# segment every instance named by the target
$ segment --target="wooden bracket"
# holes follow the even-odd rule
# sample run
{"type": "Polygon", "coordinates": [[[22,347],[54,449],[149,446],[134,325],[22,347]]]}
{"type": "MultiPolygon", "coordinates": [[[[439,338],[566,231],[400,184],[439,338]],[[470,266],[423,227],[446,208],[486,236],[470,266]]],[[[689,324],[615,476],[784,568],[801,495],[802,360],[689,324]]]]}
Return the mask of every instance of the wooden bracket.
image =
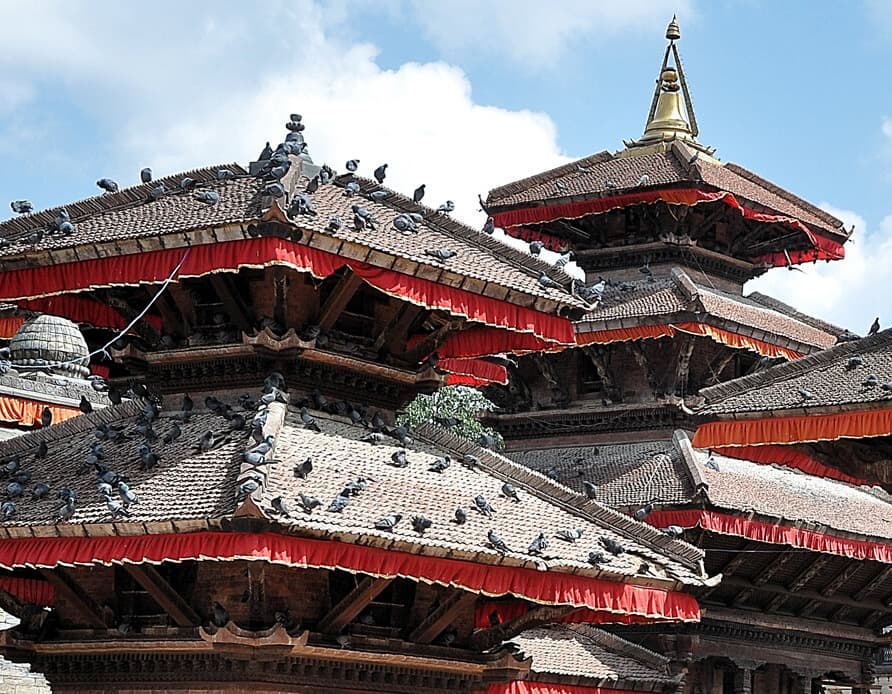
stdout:
{"type": "Polygon", "coordinates": [[[360,581],[355,588],[332,608],[317,624],[317,631],[324,634],[337,634],[348,624],[354,620],[374,599],[392,583],[393,578],[377,578],[367,576],[360,581]]]}
{"type": "Polygon", "coordinates": [[[187,602],[158,572],[152,565],[142,565],[124,564],[123,567],[132,578],[143,587],[155,601],[171,618],[177,627],[194,627],[200,624],[199,617],[187,602]]]}
{"type": "Polygon", "coordinates": [[[39,569],[40,574],[54,586],[57,594],[61,598],[79,613],[85,624],[96,629],[107,629],[110,624],[107,618],[108,611],[95,602],[70,575],[58,566],[55,570],[45,569],[39,569]]]}
{"type": "Polygon", "coordinates": [[[457,590],[450,595],[442,604],[422,621],[408,636],[408,641],[423,644],[429,644],[447,628],[456,618],[476,601],[477,595],[473,593],[457,590]]]}
{"type": "Polygon", "coordinates": [[[345,272],[327,298],[320,310],[317,323],[323,333],[329,332],[354,295],[363,283],[362,278],[347,267],[345,272]]]}

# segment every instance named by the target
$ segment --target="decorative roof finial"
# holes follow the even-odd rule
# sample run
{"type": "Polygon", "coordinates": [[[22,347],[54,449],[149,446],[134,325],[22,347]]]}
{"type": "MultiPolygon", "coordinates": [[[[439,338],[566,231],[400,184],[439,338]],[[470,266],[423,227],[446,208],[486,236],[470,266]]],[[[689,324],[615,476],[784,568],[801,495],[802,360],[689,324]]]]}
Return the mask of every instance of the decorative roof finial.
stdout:
{"type": "Polygon", "coordinates": [[[666,32],[666,38],[671,41],[675,41],[681,38],[680,28],[675,15],[674,15],[668,26],[666,32]]]}

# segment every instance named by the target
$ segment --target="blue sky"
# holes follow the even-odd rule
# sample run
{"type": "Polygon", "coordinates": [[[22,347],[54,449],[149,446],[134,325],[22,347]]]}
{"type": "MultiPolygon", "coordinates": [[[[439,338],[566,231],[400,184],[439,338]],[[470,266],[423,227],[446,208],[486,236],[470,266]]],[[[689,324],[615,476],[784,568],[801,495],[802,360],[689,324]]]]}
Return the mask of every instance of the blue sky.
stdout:
{"type": "Polygon", "coordinates": [[[716,147],[721,160],[738,162],[856,224],[855,244],[841,263],[806,267],[806,273],[773,272],[755,285],[816,314],[861,331],[889,306],[892,279],[870,271],[871,262],[892,252],[892,100],[885,71],[892,63],[892,2],[639,0],[616,2],[513,0],[378,0],[230,2],[153,2],[150,9],[117,2],[67,2],[0,3],[0,199],[8,216],[7,200],[29,197],[40,208],[92,195],[102,175],[133,184],[142,165],[163,174],[226,161],[248,162],[268,140],[278,141],[288,112],[303,112],[313,158],[342,166],[344,159],[359,156],[368,175],[377,164],[389,161],[389,183],[406,192],[426,181],[431,202],[452,197],[462,220],[479,225],[475,196],[494,186],[596,151],[621,148],[621,139],[640,135],[662,52],[666,22],[677,11],[683,35],[680,45],[704,142],[716,147]]]}

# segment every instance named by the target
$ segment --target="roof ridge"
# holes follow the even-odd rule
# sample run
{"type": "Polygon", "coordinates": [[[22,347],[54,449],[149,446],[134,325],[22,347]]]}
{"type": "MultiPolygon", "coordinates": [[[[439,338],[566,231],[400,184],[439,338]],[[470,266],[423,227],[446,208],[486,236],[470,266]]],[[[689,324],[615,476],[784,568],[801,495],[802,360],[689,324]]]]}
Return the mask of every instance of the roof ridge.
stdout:
{"type": "Polygon", "coordinates": [[[787,315],[796,319],[816,329],[824,331],[831,335],[836,336],[843,332],[843,328],[820,319],[801,312],[794,307],[773,297],[754,291],[742,298],[751,300],[765,307],[787,315]]]}
{"type": "Polygon", "coordinates": [[[99,425],[106,424],[137,415],[142,409],[145,401],[141,398],[135,398],[113,406],[97,409],[90,413],[76,416],[47,427],[42,427],[19,436],[0,442],[0,457],[6,457],[27,452],[45,442],[50,443],[95,428],[99,425]]]}
{"type": "Polygon", "coordinates": [[[740,176],[760,185],[776,195],[804,208],[812,214],[835,227],[839,234],[844,234],[843,222],[831,214],[814,205],[776,184],[733,162],[726,162],[723,167],[740,176]]]}
{"type": "Polygon", "coordinates": [[[649,649],[622,638],[617,635],[584,623],[576,624],[559,624],[562,629],[574,632],[594,642],[598,645],[619,655],[641,661],[656,669],[667,669],[670,662],[669,658],[649,649]]]}
{"type": "Polygon", "coordinates": [[[587,515],[625,537],[631,537],[637,542],[654,551],[667,554],[689,568],[701,570],[700,563],[705,555],[703,551],[682,541],[671,538],[659,529],[638,521],[586,497],[534,470],[513,461],[488,449],[483,448],[447,430],[426,422],[414,432],[417,437],[460,454],[470,453],[478,457],[488,470],[500,477],[505,478],[537,493],[548,501],[558,504],[576,515],[587,515]]]}
{"type": "MultiPolygon", "coordinates": [[[[363,177],[352,175],[349,180],[361,182],[363,194],[380,189],[392,193],[378,204],[395,208],[399,212],[412,212],[422,214],[424,218],[424,223],[437,230],[499,255],[508,262],[531,277],[538,277],[543,273],[566,287],[574,278],[565,271],[530,254],[523,252],[497,240],[488,235],[446,215],[437,213],[435,209],[416,202],[404,194],[363,177]]],[[[340,176],[333,181],[337,185],[342,188],[347,182],[347,176],[340,176]]]]}
{"type": "Polygon", "coordinates": [[[695,490],[695,495],[700,490],[708,491],[709,485],[700,470],[694,457],[692,443],[686,431],[677,428],[673,433],[672,442],[678,451],[688,473],[695,490]]]}
{"type": "Polygon", "coordinates": [[[711,404],[728,397],[759,387],[787,380],[807,372],[816,367],[828,365],[839,357],[866,352],[873,348],[892,343],[892,327],[856,341],[844,342],[795,360],[776,365],[754,373],[700,390],[699,394],[711,404]]]}
{"type": "Polygon", "coordinates": [[[520,192],[529,188],[558,178],[567,173],[572,173],[577,165],[599,164],[614,158],[613,154],[606,150],[588,156],[568,162],[559,166],[503,185],[489,190],[487,197],[487,203],[497,197],[501,197],[520,192]]]}
{"type": "Polygon", "coordinates": [[[194,178],[200,184],[218,180],[215,172],[221,168],[228,168],[239,177],[247,177],[247,171],[236,163],[230,163],[201,167],[153,179],[150,183],[131,186],[121,189],[115,193],[104,193],[75,201],[42,209],[31,214],[10,218],[0,223],[0,236],[7,238],[28,233],[38,228],[42,229],[52,222],[63,208],[67,210],[73,223],[77,223],[96,215],[128,208],[146,202],[149,192],[159,183],[179,185],[179,181],[186,177],[194,178]]]}

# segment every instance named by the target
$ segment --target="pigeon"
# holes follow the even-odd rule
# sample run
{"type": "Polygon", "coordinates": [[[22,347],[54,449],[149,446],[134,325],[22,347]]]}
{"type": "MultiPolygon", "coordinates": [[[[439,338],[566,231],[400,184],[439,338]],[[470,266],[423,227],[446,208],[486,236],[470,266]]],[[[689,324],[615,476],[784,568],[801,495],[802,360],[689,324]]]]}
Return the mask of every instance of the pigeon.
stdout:
{"type": "Polygon", "coordinates": [[[512,499],[512,501],[519,503],[520,501],[516,488],[511,484],[506,482],[502,486],[501,490],[503,495],[508,498],[512,499]]]}
{"type": "Polygon", "coordinates": [[[639,186],[643,186],[648,185],[650,179],[648,174],[643,174],[639,179],[638,183],[636,184],[639,186]]]}
{"type": "Polygon", "coordinates": [[[307,477],[313,469],[312,457],[307,457],[303,462],[293,468],[293,473],[295,478],[306,479],[307,477]]]}
{"type": "Polygon", "coordinates": [[[96,185],[106,192],[111,193],[116,193],[119,191],[119,187],[117,183],[113,180],[108,178],[100,178],[96,183],[96,185]]]}
{"type": "Polygon", "coordinates": [[[130,515],[124,505],[121,501],[110,496],[106,496],[105,499],[107,508],[113,519],[117,517],[130,515]]]}
{"type": "Polygon", "coordinates": [[[207,191],[196,192],[193,196],[194,199],[210,206],[217,204],[220,200],[220,196],[216,191],[206,190],[207,191]]]}
{"type": "Polygon", "coordinates": [[[442,473],[451,466],[451,459],[448,455],[441,458],[438,458],[433,461],[428,469],[431,472],[442,473]]]}
{"type": "MultiPolygon", "coordinates": [[[[57,510],[57,521],[68,521],[73,517],[76,509],[76,502],[73,497],[69,497],[61,507],[57,510]]],[[[5,502],[9,504],[13,502],[5,502]]],[[[0,510],[2,510],[1,506],[0,510]]]]}
{"type": "Polygon", "coordinates": [[[892,392],[892,381],[881,384],[881,388],[882,390],[888,392],[892,392]]]}
{"type": "Polygon", "coordinates": [[[374,527],[380,530],[392,531],[402,518],[402,514],[394,514],[380,519],[375,522],[374,527]]]}
{"type": "Polygon", "coordinates": [[[373,175],[376,180],[379,184],[383,184],[386,176],[386,170],[389,165],[385,163],[381,165],[374,170],[373,175]]]}
{"type": "Polygon", "coordinates": [[[418,533],[422,534],[428,529],[432,526],[432,521],[426,517],[422,515],[414,515],[411,520],[413,529],[418,533]]]}
{"type": "Polygon", "coordinates": [[[635,511],[633,515],[634,519],[638,521],[644,521],[650,513],[654,510],[654,506],[652,503],[648,503],[643,507],[635,511]]]}
{"type": "Polygon", "coordinates": [[[455,205],[453,201],[447,200],[436,209],[437,213],[444,214],[448,214],[454,211],[455,205]]]}
{"type": "Polygon", "coordinates": [[[415,203],[420,203],[423,198],[425,194],[425,184],[422,184],[414,190],[412,198],[415,203]]]}
{"type": "Polygon", "coordinates": [[[682,537],[684,533],[684,529],[682,527],[675,525],[670,525],[665,528],[665,532],[669,537],[674,538],[678,538],[682,537]]]}
{"type": "Polygon", "coordinates": [[[560,255],[554,262],[554,267],[558,268],[562,268],[568,264],[572,259],[572,252],[568,252],[560,255]]]}
{"type": "Polygon", "coordinates": [[[494,233],[495,226],[494,225],[494,219],[490,215],[487,219],[481,231],[486,234],[491,235],[494,233]]]}
{"type": "Polygon", "coordinates": [[[856,369],[858,367],[863,365],[863,358],[859,355],[853,355],[848,359],[844,368],[848,371],[856,369]]]}
{"type": "Polygon", "coordinates": [[[474,469],[479,466],[480,461],[478,457],[471,454],[464,454],[460,462],[465,467],[469,469],[474,469]]]}
{"type": "Polygon", "coordinates": [[[82,413],[87,414],[91,413],[93,411],[93,407],[89,400],[87,400],[86,396],[82,395],[80,400],[79,407],[82,413]]]}
{"type": "Polygon", "coordinates": [[[625,549],[621,543],[609,537],[601,537],[600,542],[603,547],[612,554],[619,555],[624,553],[625,549]]]}
{"type": "Polygon", "coordinates": [[[31,497],[36,500],[42,499],[46,497],[50,490],[50,486],[46,483],[41,482],[41,483],[36,484],[32,490],[31,497]]]}
{"type": "Polygon", "coordinates": [[[271,504],[274,510],[281,515],[287,518],[291,516],[290,509],[287,504],[286,500],[281,496],[277,496],[271,500],[271,504]]]}
{"type": "Polygon", "coordinates": [[[9,501],[4,501],[0,506],[0,514],[5,520],[15,515],[17,508],[15,502],[9,501]]]}
{"type": "Polygon", "coordinates": [[[60,224],[58,228],[60,232],[65,235],[70,235],[74,232],[75,228],[73,224],[69,221],[65,221],[60,224]]]}
{"type": "Polygon", "coordinates": [[[359,184],[354,181],[351,181],[346,184],[344,188],[344,196],[349,197],[356,195],[360,192],[360,188],[359,184]]]}
{"type": "Polygon", "coordinates": [[[355,159],[351,159],[346,162],[345,167],[349,172],[353,173],[357,171],[360,161],[361,160],[355,159]]]}
{"type": "Polygon", "coordinates": [[[590,481],[584,481],[583,486],[587,499],[596,499],[598,492],[598,486],[590,481]]]}
{"type": "Polygon", "coordinates": [[[29,214],[33,212],[33,205],[30,201],[26,200],[15,200],[10,203],[10,206],[13,212],[17,214],[29,214]]]}
{"type": "Polygon", "coordinates": [[[18,482],[13,481],[9,483],[6,488],[6,495],[10,498],[16,498],[20,497],[24,493],[24,489],[22,485],[18,482]]]}
{"type": "Polygon", "coordinates": [[[272,448],[275,442],[275,437],[271,434],[266,436],[252,448],[250,450],[265,456],[272,448]]]}
{"type": "Polygon", "coordinates": [[[308,411],[306,407],[302,407],[300,410],[300,415],[304,428],[320,433],[321,433],[321,429],[313,416],[308,411]]]}
{"type": "Polygon", "coordinates": [[[540,276],[538,281],[541,286],[547,289],[563,289],[562,285],[549,277],[544,271],[540,276]]]}
{"type": "Polygon", "coordinates": [[[242,495],[245,496],[249,496],[259,489],[260,489],[261,483],[257,478],[249,477],[242,482],[239,488],[242,495]]]}
{"type": "Polygon", "coordinates": [[[503,553],[510,551],[508,547],[504,541],[494,530],[490,529],[487,534],[487,539],[490,545],[498,552],[503,553]]]}
{"type": "Polygon", "coordinates": [[[394,466],[399,468],[403,468],[408,466],[407,454],[405,450],[398,450],[392,454],[391,459],[394,466]]]}
{"type": "Polygon", "coordinates": [[[429,249],[425,250],[425,254],[433,257],[443,261],[448,260],[456,256],[457,252],[444,248],[438,248],[434,249],[429,249]]]}
{"type": "Polygon", "coordinates": [[[180,189],[184,192],[189,192],[193,191],[197,184],[194,178],[188,177],[184,177],[179,184],[180,189]]]}
{"type": "Polygon", "coordinates": [[[719,473],[719,467],[718,463],[715,459],[711,451],[710,452],[708,458],[705,464],[705,467],[719,473]]]}
{"type": "Polygon", "coordinates": [[[152,182],[152,169],[148,167],[141,169],[140,173],[140,177],[141,183],[146,184],[152,182]]]}
{"type": "Polygon", "coordinates": [[[387,439],[386,435],[380,432],[372,432],[363,436],[359,440],[362,442],[371,443],[369,444],[376,445],[382,443],[387,439]]]}
{"type": "Polygon", "coordinates": [[[315,497],[299,493],[298,498],[299,503],[306,513],[311,513],[316,508],[321,505],[321,501],[315,497]]]}
{"type": "Polygon", "coordinates": [[[254,466],[259,466],[265,462],[265,455],[254,451],[246,451],[242,453],[242,460],[249,465],[254,466]]]}
{"type": "Polygon", "coordinates": [[[230,621],[230,616],[227,610],[219,602],[215,601],[212,607],[212,623],[219,628],[225,627],[230,621]]]}
{"type": "Polygon", "coordinates": [[[159,182],[156,186],[149,191],[148,197],[149,201],[153,202],[157,201],[166,194],[166,189],[163,182],[159,182]]]}
{"type": "Polygon", "coordinates": [[[417,225],[407,214],[399,214],[393,221],[393,227],[397,230],[403,232],[412,232],[417,230],[417,225]]]}
{"type": "Polygon", "coordinates": [[[231,179],[235,177],[234,172],[226,168],[222,168],[217,170],[215,174],[217,180],[222,181],[231,179]]]}
{"type": "Polygon", "coordinates": [[[878,385],[878,378],[874,375],[869,375],[861,385],[866,388],[875,387],[878,385]]]}
{"type": "Polygon", "coordinates": [[[317,191],[320,185],[320,180],[319,176],[314,176],[308,183],[305,189],[305,193],[312,195],[317,191]]]}
{"type": "Polygon", "coordinates": [[[497,437],[486,433],[483,433],[478,437],[477,442],[479,446],[486,449],[490,449],[495,450],[498,446],[498,441],[497,437]]]}
{"type": "Polygon", "coordinates": [[[35,459],[41,459],[45,458],[48,452],[48,445],[46,441],[42,441],[39,445],[37,450],[35,453],[35,459]]]}
{"type": "Polygon", "coordinates": [[[258,157],[258,161],[269,161],[272,157],[273,151],[268,141],[258,157]]]}
{"type": "Polygon", "coordinates": [[[529,243],[528,249],[530,254],[534,256],[538,256],[541,252],[544,247],[544,243],[540,241],[533,241],[529,243]]]}
{"type": "Polygon", "coordinates": [[[374,191],[368,194],[368,198],[376,202],[381,202],[391,196],[391,192],[384,190],[377,190],[379,191],[374,191]]]}
{"type": "Polygon", "coordinates": [[[880,330],[880,326],[879,317],[876,317],[869,329],[868,336],[874,335],[880,330]]]}
{"type": "Polygon", "coordinates": [[[584,529],[571,529],[567,530],[561,530],[556,533],[556,537],[570,543],[575,543],[575,541],[581,538],[584,532],[584,529]]]}
{"type": "Polygon", "coordinates": [[[467,514],[463,507],[457,507],[455,511],[454,516],[453,522],[459,525],[464,524],[467,520],[467,514]]]}
{"type": "Polygon", "coordinates": [[[602,552],[598,551],[591,551],[588,556],[588,562],[593,565],[595,565],[609,562],[609,560],[602,552]]]}
{"type": "Polygon", "coordinates": [[[145,470],[149,470],[156,466],[160,460],[160,456],[156,453],[147,445],[144,444],[140,446],[139,450],[141,461],[141,469],[145,470]]]}
{"type": "Polygon", "coordinates": [[[117,486],[118,492],[125,504],[127,506],[139,503],[139,498],[137,494],[131,490],[128,484],[123,481],[118,481],[117,486]]]}
{"type": "Polygon", "coordinates": [[[332,501],[326,510],[334,513],[341,512],[347,506],[349,502],[349,498],[347,496],[337,495],[332,501]]]}
{"type": "Polygon", "coordinates": [[[544,533],[540,533],[531,543],[528,548],[528,553],[534,555],[540,555],[548,547],[549,543],[544,533]]]}
{"type": "Polygon", "coordinates": [[[286,191],[283,185],[278,182],[274,182],[267,185],[262,189],[261,193],[266,196],[270,196],[276,199],[284,197],[286,191]]]}
{"type": "Polygon", "coordinates": [[[812,400],[816,398],[815,394],[808,390],[803,388],[799,388],[798,393],[804,402],[805,401],[812,400]]]}
{"type": "Polygon", "coordinates": [[[483,495],[479,495],[474,498],[474,503],[477,509],[484,515],[491,518],[494,512],[493,507],[489,503],[487,499],[483,495]]]}
{"type": "Polygon", "coordinates": [[[20,469],[21,465],[19,458],[16,456],[8,460],[8,462],[3,466],[2,471],[9,475],[13,475],[20,469]]]}

